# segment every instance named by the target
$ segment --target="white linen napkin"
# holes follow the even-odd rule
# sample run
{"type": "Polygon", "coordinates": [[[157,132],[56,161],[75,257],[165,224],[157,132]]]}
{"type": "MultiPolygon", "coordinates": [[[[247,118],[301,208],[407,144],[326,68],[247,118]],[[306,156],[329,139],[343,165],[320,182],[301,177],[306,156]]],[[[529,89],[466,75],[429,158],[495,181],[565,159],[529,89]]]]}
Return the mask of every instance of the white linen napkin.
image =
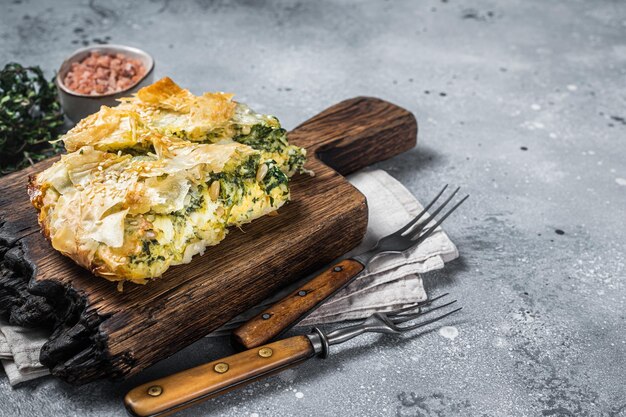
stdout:
{"type": "Polygon", "coordinates": [[[29,329],[17,326],[13,326],[0,319],[0,360],[9,379],[11,386],[30,380],[38,378],[49,374],[48,368],[42,366],[39,360],[39,354],[42,346],[48,339],[50,332],[38,329],[29,329]]]}
{"type": "MultiPolygon", "coordinates": [[[[433,270],[443,268],[445,263],[459,256],[457,248],[442,229],[438,229],[419,246],[402,254],[380,257],[370,264],[368,271],[335,295],[297,326],[305,326],[364,318],[375,312],[407,307],[427,298],[420,274],[433,270]]],[[[368,228],[363,242],[346,256],[355,255],[373,247],[378,239],[396,231],[424,209],[404,186],[383,170],[361,171],[349,177],[349,181],[366,196],[368,202],[369,218],[368,228]]],[[[48,333],[37,330],[19,328],[0,321],[0,357],[11,386],[49,374],[47,370],[38,361],[40,348],[47,339],[48,333]]],[[[268,306],[286,295],[312,277],[307,277],[284,289],[258,306],[238,316],[209,336],[224,335],[268,306]]]]}

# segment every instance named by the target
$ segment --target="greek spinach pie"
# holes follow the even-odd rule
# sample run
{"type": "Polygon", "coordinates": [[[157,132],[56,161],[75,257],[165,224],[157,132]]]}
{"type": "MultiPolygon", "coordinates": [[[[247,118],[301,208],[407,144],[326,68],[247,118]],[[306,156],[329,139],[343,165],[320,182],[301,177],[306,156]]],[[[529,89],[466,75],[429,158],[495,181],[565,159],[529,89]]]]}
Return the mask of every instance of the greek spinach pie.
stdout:
{"type": "Polygon", "coordinates": [[[289,177],[298,172],[304,172],[305,150],[289,144],[285,132],[275,117],[256,113],[244,104],[234,101],[231,94],[209,93],[197,96],[180,87],[167,77],[141,90],[133,97],[124,99],[117,107],[102,107],[99,112],[87,117],[61,138],[68,152],[49,168],[31,177],[29,184],[30,201],[40,213],[38,219],[43,232],[54,248],[97,275],[113,281],[130,281],[141,284],[160,276],[172,265],[187,263],[196,255],[225,238],[229,227],[240,226],[264,215],[273,213],[290,199],[289,177]]]}

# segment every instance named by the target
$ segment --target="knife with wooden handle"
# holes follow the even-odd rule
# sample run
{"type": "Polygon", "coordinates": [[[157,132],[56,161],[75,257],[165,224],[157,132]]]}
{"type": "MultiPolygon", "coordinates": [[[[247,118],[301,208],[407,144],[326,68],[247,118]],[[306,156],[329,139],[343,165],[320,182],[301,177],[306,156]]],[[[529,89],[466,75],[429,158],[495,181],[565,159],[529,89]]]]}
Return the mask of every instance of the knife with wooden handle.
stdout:
{"type": "Polygon", "coordinates": [[[234,347],[242,349],[250,349],[261,345],[277,337],[303,319],[325,301],[347,285],[363,271],[365,266],[361,261],[351,258],[340,261],[324,271],[282,299],[248,321],[233,331],[231,338],[234,347]]]}
{"type": "Polygon", "coordinates": [[[126,408],[132,416],[147,417],[166,416],[254,381],[277,372],[306,360],[316,355],[316,345],[320,345],[318,334],[314,334],[307,336],[295,336],[253,349],[242,352],[138,386],[127,393],[124,400],[126,408]]]}

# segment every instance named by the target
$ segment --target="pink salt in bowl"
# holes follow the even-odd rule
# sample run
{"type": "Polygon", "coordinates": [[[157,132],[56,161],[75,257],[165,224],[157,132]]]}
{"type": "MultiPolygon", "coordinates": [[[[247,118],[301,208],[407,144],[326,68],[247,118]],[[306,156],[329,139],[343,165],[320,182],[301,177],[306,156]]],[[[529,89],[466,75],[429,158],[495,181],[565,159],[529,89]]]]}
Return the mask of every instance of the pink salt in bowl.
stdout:
{"type": "Polygon", "coordinates": [[[72,53],[62,64],[57,74],[56,79],[60,101],[66,115],[75,123],[87,116],[98,111],[102,105],[111,106],[117,105],[119,98],[130,96],[141,88],[152,83],[155,64],[153,59],[148,53],[137,48],[120,45],[98,45],[79,49],[72,53]],[[93,52],[104,55],[109,54],[122,54],[131,59],[139,61],[145,70],[142,76],[131,85],[124,89],[110,93],[93,95],[77,92],[65,85],[64,79],[72,69],[72,64],[81,62],[93,52]]]}

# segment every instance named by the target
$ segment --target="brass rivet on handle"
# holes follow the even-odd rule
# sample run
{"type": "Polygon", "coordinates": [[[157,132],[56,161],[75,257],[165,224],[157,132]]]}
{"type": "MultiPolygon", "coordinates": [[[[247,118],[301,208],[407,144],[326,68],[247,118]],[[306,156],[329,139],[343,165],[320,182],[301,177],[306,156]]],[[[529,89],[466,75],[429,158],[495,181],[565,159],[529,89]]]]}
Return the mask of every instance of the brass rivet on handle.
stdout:
{"type": "Polygon", "coordinates": [[[162,394],[163,391],[162,387],[158,385],[154,385],[154,386],[149,387],[147,391],[148,395],[155,397],[156,397],[162,394]]]}
{"type": "Polygon", "coordinates": [[[221,374],[227,372],[229,368],[229,366],[227,363],[221,362],[219,363],[217,363],[214,367],[214,371],[221,374]]]}
{"type": "Polygon", "coordinates": [[[261,357],[265,358],[270,357],[273,355],[273,351],[272,349],[268,347],[266,347],[259,349],[258,354],[261,357]]]}

